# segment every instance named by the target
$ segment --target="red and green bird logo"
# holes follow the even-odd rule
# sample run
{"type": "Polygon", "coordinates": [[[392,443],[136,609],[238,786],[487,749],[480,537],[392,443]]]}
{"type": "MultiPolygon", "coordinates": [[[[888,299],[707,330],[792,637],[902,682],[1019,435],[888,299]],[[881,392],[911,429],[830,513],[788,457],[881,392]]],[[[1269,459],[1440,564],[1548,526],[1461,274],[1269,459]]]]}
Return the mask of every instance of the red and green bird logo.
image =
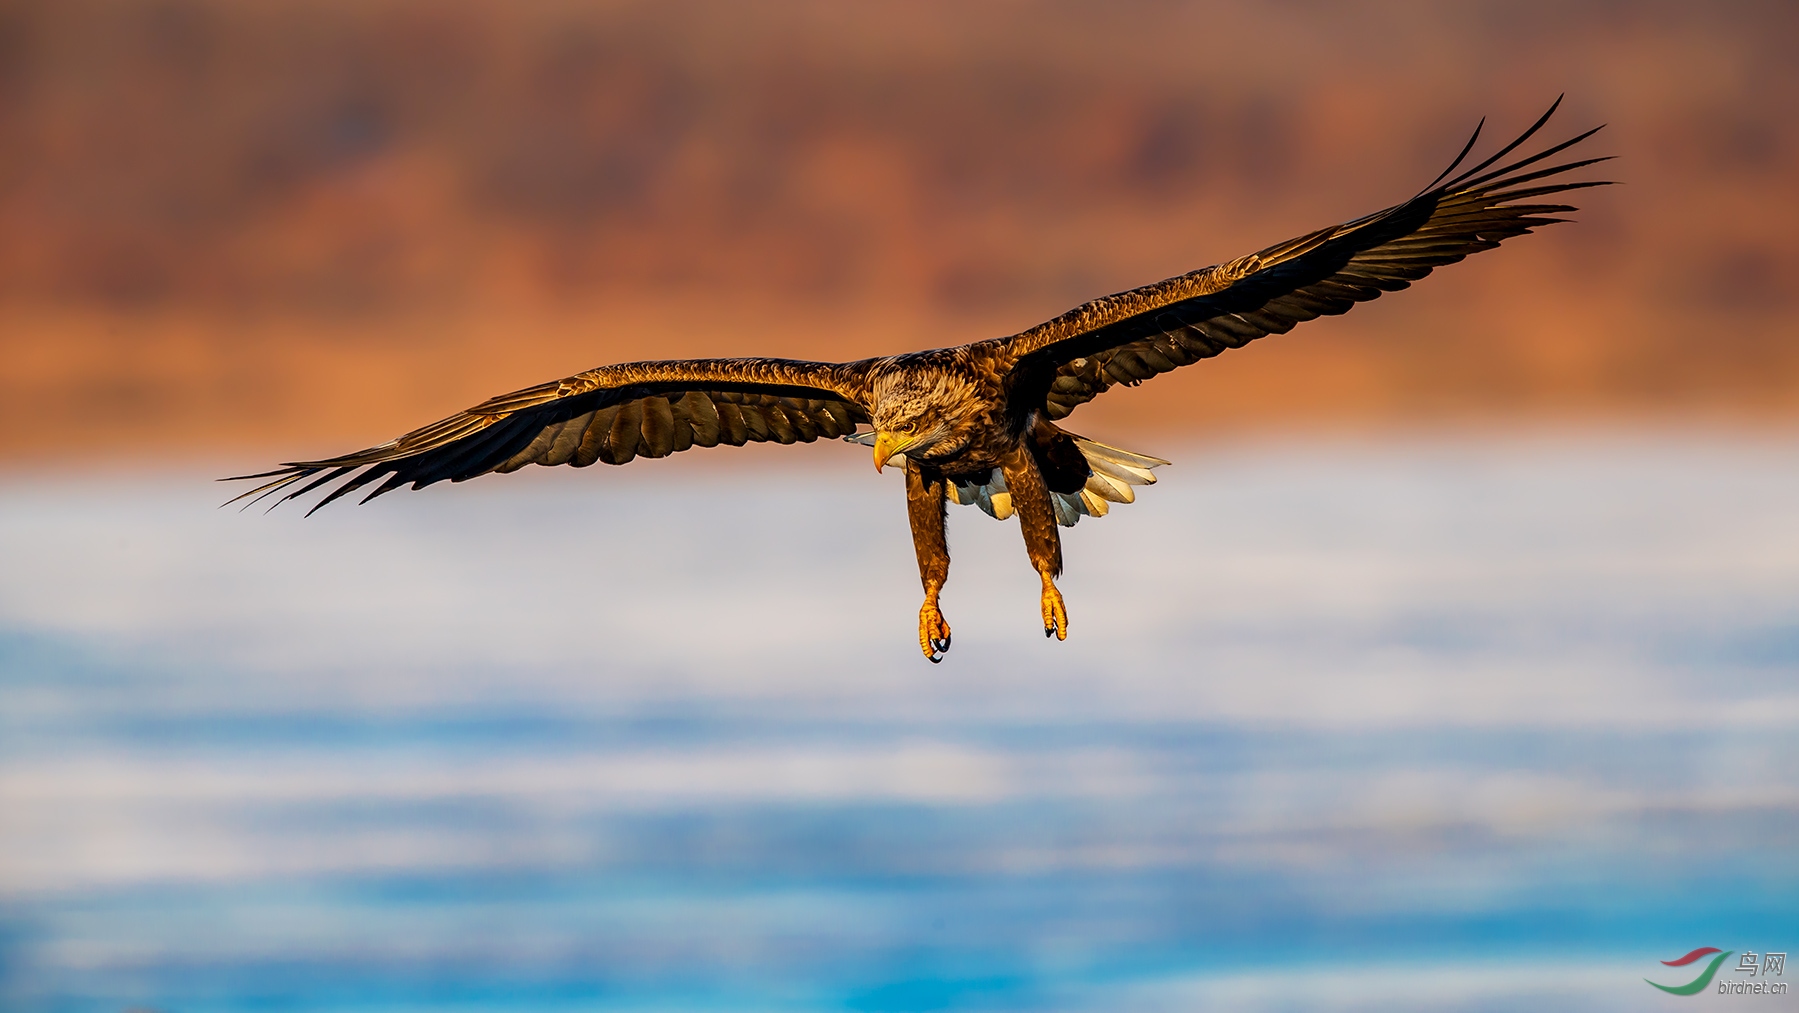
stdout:
{"type": "Polygon", "coordinates": [[[1680,967],[1689,965],[1708,955],[1717,954],[1698,976],[1692,981],[1684,985],[1674,986],[1664,985],[1644,979],[1649,984],[1667,993],[1678,995],[1692,995],[1704,990],[1711,981],[1722,963],[1734,951],[1721,951],[1715,947],[1700,947],[1675,960],[1661,961],[1665,966],[1680,967]]]}

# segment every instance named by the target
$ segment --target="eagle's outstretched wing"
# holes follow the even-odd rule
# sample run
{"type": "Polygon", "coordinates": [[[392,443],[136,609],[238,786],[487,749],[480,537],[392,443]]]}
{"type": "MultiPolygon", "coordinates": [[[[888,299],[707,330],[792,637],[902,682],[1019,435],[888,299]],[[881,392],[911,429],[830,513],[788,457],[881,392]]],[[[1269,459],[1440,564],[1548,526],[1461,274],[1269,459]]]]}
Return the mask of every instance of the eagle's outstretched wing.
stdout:
{"type": "Polygon", "coordinates": [[[272,471],[240,478],[269,480],[234,499],[253,502],[278,494],[275,505],[342,479],[312,510],[383,478],[365,501],[409,483],[416,489],[442,480],[461,481],[491,472],[510,472],[528,464],[589,466],[597,461],[621,465],[638,456],[659,457],[691,448],[770,441],[787,444],[854,433],[857,423],[867,421],[865,370],[858,364],[836,364],[777,359],[706,359],[631,363],[608,366],[500,396],[381,445],[335,458],[291,463],[272,471]]]}
{"type": "Polygon", "coordinates": [[[1543,225],[1566,220],[1552,216],[1576,209],[1566,204],[1515,203],[1569,190],[1605,185],[1610,181],[1538,182],[1607,159],[1591,158],[1532,168],[1592,135],[1598,128],[1493,169],[1544,126],[1561,102],[1560,98],[1530,129],[1488,159],[1450,179],[1479,138],[1479,127],[1450,167],[1418,196],[1372,215],[1284,242],[1237,260],[1089,302],[1021,334],[993,342],[1014,362],[1015,396],[1043,397],[1048,418],[1060,419],[1115,384],[1131,385],[1318,316],[1344,313],[1353,305],[1405,287],[1438,268],[1543,225]]]}

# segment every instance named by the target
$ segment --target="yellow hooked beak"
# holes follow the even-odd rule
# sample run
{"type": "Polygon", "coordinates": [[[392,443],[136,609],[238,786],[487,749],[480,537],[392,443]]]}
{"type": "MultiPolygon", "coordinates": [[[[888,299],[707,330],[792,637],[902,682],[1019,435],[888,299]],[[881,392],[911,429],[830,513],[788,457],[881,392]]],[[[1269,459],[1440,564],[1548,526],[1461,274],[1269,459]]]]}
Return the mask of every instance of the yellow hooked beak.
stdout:
{"type": "Polygon", "coordinates": [[[914,442],[914,438],[901,436],[887,431],[877,431],[874,447],[874,461],[877,472],[880,472],[889,460],[914,442]]]}

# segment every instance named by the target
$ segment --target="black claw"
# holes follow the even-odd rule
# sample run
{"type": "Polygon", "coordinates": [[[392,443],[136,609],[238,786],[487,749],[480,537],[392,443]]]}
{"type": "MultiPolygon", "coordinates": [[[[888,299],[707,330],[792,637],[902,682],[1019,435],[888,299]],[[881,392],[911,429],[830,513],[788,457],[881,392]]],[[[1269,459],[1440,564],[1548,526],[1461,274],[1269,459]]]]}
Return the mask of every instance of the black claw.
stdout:
{"type": "Polygon", "coordinates": [[[1045,635],[1047,639],[1054,636],[1056,629],[1055,625],[1053,623],[1045,628],[1045,635]]]}
{"type": "Polygon", "coordinates": [[[933,653],[928,660],[933,664],[939,664],[944,656],[940,653],[933,653]]]}
{"type": "Polygon", "coordinates": [[[939,654],[946,654],[950,647],[950,641],[947,637],[942,639],[932,638],[930,641],[933,650],[939,654]]]}

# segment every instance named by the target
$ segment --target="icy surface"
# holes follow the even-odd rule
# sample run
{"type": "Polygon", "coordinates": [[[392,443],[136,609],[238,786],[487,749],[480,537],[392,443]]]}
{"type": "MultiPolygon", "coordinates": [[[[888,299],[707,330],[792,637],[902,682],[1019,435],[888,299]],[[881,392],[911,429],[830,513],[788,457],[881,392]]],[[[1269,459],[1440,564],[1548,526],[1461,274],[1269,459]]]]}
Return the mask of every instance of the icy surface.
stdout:
{"type": "Polygon", "coordinates": [[[816,470],[770,472],[684,461],[492,479],[320,512],[232,513],[203,476],[6,477],[0,504],[0,1005],[19,1010],[808,1009],[1692,1009],[1727,997],[1674,998],[1643,985],[1693,977],[1658,964],[1702,945],[1748,951],[1791,947],[1799,876],[1799,441],[1587,436],[1379,443],[1287,443],[1181,452],[1137,502],[1065,533],[1070,641],[1045,641],[1017,526],[952,507],[951,655],[931,667],[914,646],[918,593],[898,481],[872,475],[857,448],[812,448],[816,470]]]}

